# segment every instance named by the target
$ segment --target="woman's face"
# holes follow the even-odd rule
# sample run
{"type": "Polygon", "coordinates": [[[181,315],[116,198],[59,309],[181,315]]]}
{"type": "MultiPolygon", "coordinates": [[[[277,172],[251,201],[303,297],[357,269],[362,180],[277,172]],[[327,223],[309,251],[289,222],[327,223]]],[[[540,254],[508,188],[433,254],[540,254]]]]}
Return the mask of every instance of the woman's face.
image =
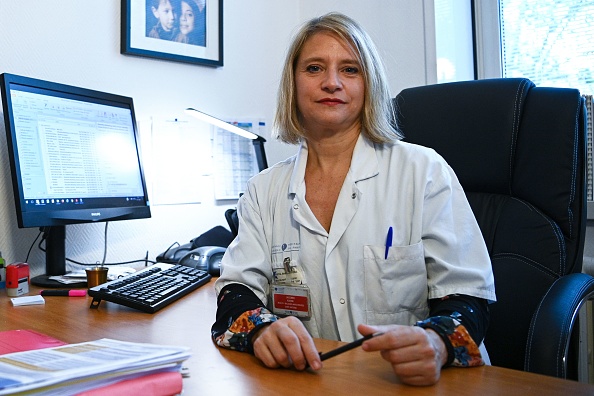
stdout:
{"type": "Polygon", "coordinates": [[[194,28],[194,20],[195,18],[193,10],[189,4],[185,1],[181,1],[181,14],[179,26],[181,34],[187,34],[191,32],[194,28]]]}
{"type": "Polygon", "coordinates": [[[297,105],[301,119],[307,133],[329,131],[343,131],[354,127],[360,128],[360,118],[364,103],[365,88],[363,75],[356,55],[347,43],[330,33],[321,32],[315,34],[306,41],[297,60],[295,72],[296,95],[297,105]]]}

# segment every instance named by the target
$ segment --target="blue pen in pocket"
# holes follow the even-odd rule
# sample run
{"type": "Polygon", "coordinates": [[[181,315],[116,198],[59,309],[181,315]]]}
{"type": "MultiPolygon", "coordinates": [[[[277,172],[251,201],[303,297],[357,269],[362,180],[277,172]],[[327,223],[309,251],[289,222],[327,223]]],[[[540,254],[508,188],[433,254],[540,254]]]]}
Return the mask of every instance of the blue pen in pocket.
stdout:
{"type": "Polygon", "coordinates": [[[385,251],[385,259],[387,259],[388,258],[389,250],[392,245],[393,233],[393,228],[391,227],[389,227],[386,240],[385,251]]]}

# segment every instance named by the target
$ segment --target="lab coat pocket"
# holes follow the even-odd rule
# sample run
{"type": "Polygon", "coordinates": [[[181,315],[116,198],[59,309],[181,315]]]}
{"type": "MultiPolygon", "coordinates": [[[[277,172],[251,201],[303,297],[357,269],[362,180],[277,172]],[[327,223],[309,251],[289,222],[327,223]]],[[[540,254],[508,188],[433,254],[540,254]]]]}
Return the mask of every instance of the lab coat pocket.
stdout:
{"type": "Polygon", "coordinates": [[[419,310],[425,310],[427,306],[427,273],[425,264],[423,242],[405,246],[394,246],[390,248],[388,258],[385,260],[385,246],[364,246],[364,253],[366,308],[369,317],[376,317],[373,322],[398,323],[409,322],[412,317],[416,317],[419,310]]]}

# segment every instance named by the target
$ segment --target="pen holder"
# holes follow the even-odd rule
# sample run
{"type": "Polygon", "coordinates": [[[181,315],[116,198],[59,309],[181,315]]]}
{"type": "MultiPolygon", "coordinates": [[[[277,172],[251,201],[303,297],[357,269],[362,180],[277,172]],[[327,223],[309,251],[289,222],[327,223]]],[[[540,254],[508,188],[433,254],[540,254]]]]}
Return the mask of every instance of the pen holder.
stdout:
{"type": "Polygon", "coordinates": [[[108,267],[94,267],[85,269],[87,278],[87,284],[88,288],[91,288],[107,282],[108,267]]]}

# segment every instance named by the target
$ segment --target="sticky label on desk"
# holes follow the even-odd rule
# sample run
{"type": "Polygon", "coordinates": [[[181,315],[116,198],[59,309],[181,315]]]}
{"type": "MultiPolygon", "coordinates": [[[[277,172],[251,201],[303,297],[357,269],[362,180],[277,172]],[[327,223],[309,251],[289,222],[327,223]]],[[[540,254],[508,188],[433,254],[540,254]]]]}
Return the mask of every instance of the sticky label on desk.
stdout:
{"type": "Polygon", "coordinates": [[[44,298],[40,295],[32,295],[34,296],[29,296],[17,297],[11,298],[11,303],[12,301],[13,306],[37,305],[41,304],[45,304],[45,302],[44,298]]]}

